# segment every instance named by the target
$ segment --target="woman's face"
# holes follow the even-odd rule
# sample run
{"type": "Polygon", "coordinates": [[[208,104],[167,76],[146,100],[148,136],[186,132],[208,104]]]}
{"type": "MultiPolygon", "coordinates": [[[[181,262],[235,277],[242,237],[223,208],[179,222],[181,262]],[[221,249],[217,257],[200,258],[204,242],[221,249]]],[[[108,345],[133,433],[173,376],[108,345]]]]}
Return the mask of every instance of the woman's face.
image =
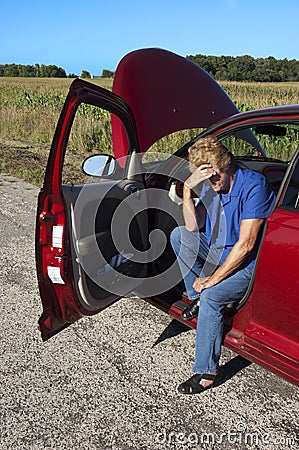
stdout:
{"type": "Polygon", "coordinates": [[[234,177],[232,172],[229,168],[223,171],[222,170],[215,167],[213,167],[214,171],[214,174],[208,179],[211,183],[213,190],[218,193],[226,193],[230,192],[233,182],[234,177]]]}

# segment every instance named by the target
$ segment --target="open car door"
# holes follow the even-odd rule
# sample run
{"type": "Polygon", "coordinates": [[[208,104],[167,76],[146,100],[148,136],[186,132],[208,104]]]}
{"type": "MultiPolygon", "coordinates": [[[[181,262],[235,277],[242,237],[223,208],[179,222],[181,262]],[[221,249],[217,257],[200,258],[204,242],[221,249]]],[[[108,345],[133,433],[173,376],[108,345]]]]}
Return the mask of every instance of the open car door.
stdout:
{"type": "Polygon", "coordinates": [[[39,321],[42,338],[46,340],[83,316],[98,313],[140,285],[147,272],[148,263],[156,258],[148,234],[147,187],[144,181],[144,169],[138,156],[146,151],[155,141],[172,132],[187,128],[204,128],[221,119],[237,112],[237,108],[218,84],[205,72],[192,62],[170,52],[158,49],[147,49],[130,53],[120,62],[115,75],[112,92],[81,80],[75,80],[71,86],[56,129],[46,171],[44,185],[39,195],[36,228],[36,260],[39,288],[44,310],[39,321]],[[81,154],[83,159],[92,153],[113,153],[116,159],[92,159],[99,164],[85,173],[97,175],[97,179],[83,176],[81,167],[76,167],[77,155],[81,154]],[[78,176],[72,173],[63,174],[70,166],[74,172],[78,170],[78,176]],[[86,122],[89,126],[89,132],[85,131],[86,122]],[[116,165],[110,171],[112,162],[116,165]]]}
{"type": "MultiPolygon", "coordinates": [[[[144,250],[147,239],[147,220],[145,215],[139,214],[138,218],[132,222],[132,207],[134,210],[134,194],[143,188],[142,175],[132,172],[138,144],[133,116],[126,102],[111,92],[76,79],[72,85],[61,114],[51,149],[45,176],[44,186],[39,195],[36,230],[36,259],[39,287],[43,305],[43,312],[39,322],[42,338],[45,340],[82,316],[94,314],[102,310],[132,290],[138,282],[138,277],[145,275],[146,266],[142,263],[134,264],[129,261],[132,251],[132,245],[140,251],[144,250]],[[102,177],[95,182],[87,182],[91,178],[75,180],[67,185],[62,184],[63,166],[67,166],[66,153],[71,130],[76,134],[77,126],[86,114],[92,118],[97,113],[97,123],[114,113],[121,122],[127,136],[127,156],[115,164],[114,173],[108,181],[109,169],[107,165],[102,177]],[[126,247],[123,230],[126,230],[125,220],[131,232],[132,240],[126,247]],[[119,282],[120,273],[125,277],[127,272],[131,274],[123,283],[119,282]],[[122,203],[123,206],[115,216],[115,212],[122,203]],[[79,122],[74,122],[75,115],[79,117],[79,122]],[[115,217],[113,238],[113,216],[115,217]],[[123,219],[120,227],[119,216],[123,219]],[[131,196],[130,202],[124,201],[131,196]]],[[[73,148],[69,157],[76,157],[73,148]]],[[[100,161],[97,170],[101,169],[100,161]]]]}

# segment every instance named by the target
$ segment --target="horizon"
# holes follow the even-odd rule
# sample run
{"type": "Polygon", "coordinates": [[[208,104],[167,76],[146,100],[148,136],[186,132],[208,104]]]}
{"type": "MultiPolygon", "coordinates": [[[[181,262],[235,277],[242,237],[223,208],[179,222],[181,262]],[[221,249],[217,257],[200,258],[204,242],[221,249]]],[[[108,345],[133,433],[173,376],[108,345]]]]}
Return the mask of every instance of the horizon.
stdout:
{"type": "MultiPolygon", "coordinates": [[[[63,66],[59,66],[53,62],[49,64],[46,64],[42,62],[28,63],[24,64],[16,62],[8,63],[4,63],[0,62],[0,66],[7,65],[14,65],[29,66],[34,67],[35,65],[39,65],[39,66],[43,65],[48,66],[53,65],[64,70],[65,70],[67,77],[72,74],[73,74],[79,77],[83,70],[84,71],[88,71],[92,78],[100,78],[103,76],[100,74],[91,73],[88,69],[84,68],[83,67],[80,71],[80,75],[79,73],[75,74],[74,72],[67,72],[63,66]]],[[[255,60],[260,59],[264,59],[273,58],[278,61],[284,61],[282,60],[293,61],[291,60],[299,61],[299,59],[293,58],[292,59],[286,58],[275,58],[274,56],[270,55],[266,57],[259,57],[257,58],[247,54],[234,56],[230,55],[208,55],[200,53],[195,53],[197,54],[180,55],[186,58],[191,56],[195,57],[193,56],[201,55],[209,57],[231,57],[235,58],[247,56],[251,57],[255,60]]],[[[109,70],[113,72],[115,72],[116,68],[113,70],[107,67],[104,67],[101,72],[103,72],[103,70],[109,70]]]]}

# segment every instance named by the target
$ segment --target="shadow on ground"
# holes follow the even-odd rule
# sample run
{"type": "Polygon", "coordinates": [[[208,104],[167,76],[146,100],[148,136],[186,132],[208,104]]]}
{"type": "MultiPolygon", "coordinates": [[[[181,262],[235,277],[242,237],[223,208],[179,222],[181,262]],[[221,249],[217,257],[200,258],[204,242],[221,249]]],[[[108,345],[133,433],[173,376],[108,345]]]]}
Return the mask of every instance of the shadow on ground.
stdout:
{"type": "Polygon", "coordinates": [[[174,337],[183,333],[191,330],[191,328],[184,324],[174,319],[173,319],[154,343],[152,347],[154,347],[167,339],[174,337]]]}

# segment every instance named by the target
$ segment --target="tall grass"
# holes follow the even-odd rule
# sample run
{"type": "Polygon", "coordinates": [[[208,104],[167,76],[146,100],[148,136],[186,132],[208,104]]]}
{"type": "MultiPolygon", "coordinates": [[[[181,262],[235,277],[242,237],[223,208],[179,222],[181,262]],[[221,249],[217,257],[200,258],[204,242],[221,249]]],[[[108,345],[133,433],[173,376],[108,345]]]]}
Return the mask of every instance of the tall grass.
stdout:
{"type": "MultiPolygon", "coordinates": [[[[2,144],[1,161],[1,168],[6,154],[3,146],[7,149],[18,146],[20,156],[25,147],[27,152],[47,157],[59,116],[72,80],[66,79],[4,78],[0,77],[0,147],[2,144]]],[[[299,103],[299,83],[260,83],[226,82],[221,85],[238,107],[242,111],[270,106],[299,103]]],[[[109,114],[97,117],[93,107],[81,105],[70,138],[69,145],[72,150],[80,149],[80,154],[100,148],[102,152],[111,152],[110,125],[110,119],[109,114]]],[[[173,152],[196,134],[199,130],[187,130],[164,138],[154,145],[151,150],[166,153],[173,152]]],[[[94,79],[89,81],[111,90],[112,79],[94,79]]],[[[8,149],[6,158],[10,157],[8,149]]]]}
{"type": "MultiPolygon", "coordinates": [[[[58,118],[68,91],[69,86],[72,80],[68,79],[45,79],[21,78],[5,78],[0,78],[0,138],[6,137],[40,143],[50,144],[52,139],[58,118]]],[[[241,111],[285,104],[299,103],[299,83],[253,83],[227,82],[222,84],[224,89],[234,101],[241,111]]],[[[97,79],[90,81],[111,90],[112,79],[97,79]]],[[[82,134],[84,129],[84,121],[88,121],[92,117],[82,113],[82,134]]],[[[82,135],[77,138],[82,145],[82,135]]]]}
{"type": "MultiPolygon", "coordinates": [[[[17,139],[49,144],[51,143],[57,122],[72,80],[68,79],[49,79],[15,78],[0,78],[0,138],[7,137],[17,139]]],[[[102,80],[102,85],[109,88],[112,84],[111,80],[102,80]]]]}
{"type": "Polygon", "coordinates": [[[282,83],[266,83],[258,82],[260,83],[246,82],[222,82],[221,85],[223,88],[233,100],[241,112],[253,109],[258,109],[267,107],[284,105],[289,104],[295,104],[299,103],[299,83],[294,82],[282,83]]]}

